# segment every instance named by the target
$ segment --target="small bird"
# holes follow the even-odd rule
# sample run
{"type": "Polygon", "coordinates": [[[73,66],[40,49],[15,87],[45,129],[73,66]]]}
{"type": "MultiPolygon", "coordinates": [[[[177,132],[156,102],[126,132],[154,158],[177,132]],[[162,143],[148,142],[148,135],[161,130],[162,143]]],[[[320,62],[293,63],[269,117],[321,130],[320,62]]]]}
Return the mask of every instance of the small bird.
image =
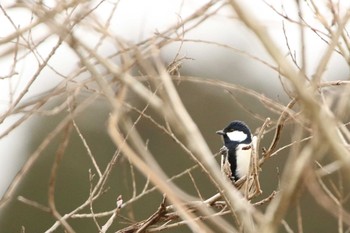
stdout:
{"type": "Polygon", "coordinates": [[[223,136],[224,145],[224,149],[227,149],[227,153],[222,153],[221,164],[221,168],[223,173],[227,175],[232,180],[236,181],[243,177],[243,176],[248,175],[250,164],[252,149],[252,135],[250,130],[247,125],[243,122],[239,121],[233,121],[226,127],[222,130],[217,131],[216,133],[223,136]]]}

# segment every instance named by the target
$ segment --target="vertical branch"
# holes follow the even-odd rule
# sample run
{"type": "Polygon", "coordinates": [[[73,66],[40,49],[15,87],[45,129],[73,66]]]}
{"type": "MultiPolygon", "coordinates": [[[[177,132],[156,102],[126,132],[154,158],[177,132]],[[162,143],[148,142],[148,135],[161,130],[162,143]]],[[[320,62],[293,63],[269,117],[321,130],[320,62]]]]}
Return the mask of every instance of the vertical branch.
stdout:
{"type": "MultiPolygon", "coordinates": [[[[267,118],[263,124],[257,136],[258,137],[253,136],[252,149],[252,153],[251,157],[252,157],[250,165],[249,174],[252,174],[253,178],[253,184],[255,188],[254,193],[252,194],[247,195],[248,193],[249,188],[250,184],[248,183],[247,187],[246,196],[249,200],[253,198],[253,197],[261,194],[262,192],[259,180],[259,174],[258,176],[259,170],[258,172],[259,166],[259,152],[260,142],[264,133],[270,122],[270,118],[267,118]]],[[[248,178],[246,182],[250,182],[248,178]]]]}
{"type": "Polygon", "coordinates": [[[292,109],[295,104],[296,104],[297,100],[296,98],[295,98],[290,101],[281,114],[278,120],[275,132],[274,137],[268,149],[268,150],[263,153],[263,157],[260,159],[259,164],[261,166],[267,158],[271,156],[271,155],[275,150],[277,146],[280,139],[282,130],[284,127],[285,123],[289,116],[289,114],[288,110],[292,109]]]}
{"type": "Polygon", "coordinates": [[[76,120],[72,120],[73,125],[79,136],[89,156],[94,167],[96,171],[100,178],[102,175],[102,174],[99,167],[91,150],[87,142],[81,132],[75,121],[76,120]]]}
{"type": "Polygon", "coordinates": [[[50,209],[51,212],[56,219],[61,222],[62,225],[68,233],[73,233],[75,232],[65,219],[62,219],[62,217],[58,211],[57,212],[55,201],[55,188],[57,173],[60,164],[64,154],[68,145],[72,129],[73,128],[71,124],[68,124],[64,130],[64,134],[62,143],[60,144],[58,149],[56,153],[55,160],[52,166],[49,182],[48,193],[48,202],[50,209]]]}
{"type": "MultiPolygon", "coordinates": [[[[297,5],[299,18],[299,22],[300,40],[300,44],[301,62],[301,68],[300,72],[304,74],[307,72],[307,65],[306,52],[306,48],[305,31],[303,23],[304,14],[302,6],[302,2],[299,0],[296,1],[297,5]]],[[[307,77],[305,74],[305,78],[307,78],[307,77]]]]}
{"type": "Polygon", "coordinates": [[[297,221],[298,233],[303,233],[303,221],[301,209],[300,201],[298,198],[297,202],[298,202],[296,207],[297,211],[297,221]]]}
{"type": "Polygon", "coordinates": [[[94,176],[91,172],[91,169],[89,169],[89,180],[90,186],[89,193],[89,197],[90,211],[92,215],[93,220],[95,224],[99,231],[101,231],[101,228],[96,218],[93,207],[93,192],[92,194],[93,188],[93,180],[94,176]]]}
{"type": "MultiPolygon", "coordinates": [[[[282,176],[280,192],[278,193],[276,197],[270,204],[267,208],[265,215],[265,220],[260,223],[260,232],[269,233],[276,232],[284,216],[296,194],[299,188],[302,184],[304,171],[309,164],[312,157],[314,151],[311,145],[305,147],[300,150],[299,151],[300,145],[297,144],[295,150],[291,152],[291,155],[287,161],[288,166],[286,166],[282,176]]],[[[296,136],[297,138],[301,138],[302,134],[300,127],[296,136]]]]}

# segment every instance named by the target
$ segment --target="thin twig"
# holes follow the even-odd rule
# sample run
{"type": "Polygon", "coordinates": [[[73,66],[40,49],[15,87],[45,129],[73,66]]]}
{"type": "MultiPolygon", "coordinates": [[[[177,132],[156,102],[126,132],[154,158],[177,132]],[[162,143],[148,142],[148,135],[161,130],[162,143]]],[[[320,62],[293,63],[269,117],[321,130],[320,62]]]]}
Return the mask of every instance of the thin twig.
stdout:
{"type": "Polygon", "coordinates": [[[50,208],[50,211],[56,219],[60,222],[67,232],[71,233],[75,232],[65,219],[63,219],[61,215],[58,211],[56,207],[55,200],[55,189],[57,174],[58,168],[60,164],[66,149],[68,145],[72,129],[73,128],[71,124],[69,124],[65,127],[63,140],[58,149],[56,153],[55,160],[52,166],[51,171],[49,182],[48,191],[48,204],[50,208]]]}

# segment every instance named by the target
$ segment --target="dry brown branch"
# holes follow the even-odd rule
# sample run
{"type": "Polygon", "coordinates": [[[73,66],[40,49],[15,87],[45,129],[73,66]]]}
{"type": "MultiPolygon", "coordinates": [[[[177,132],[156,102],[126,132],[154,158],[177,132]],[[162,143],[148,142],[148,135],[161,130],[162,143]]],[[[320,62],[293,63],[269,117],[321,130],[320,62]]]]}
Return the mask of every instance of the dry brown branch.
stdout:
{"type": "Polygon", "coordinates": [[[48,212],[50,212],[50,208],[39,203],[32,200],[30,200],[22,196],[18,196],[18,201],[19,201],[26,204],[26,205],[31,206],[44,212],[50,213],[48,212]]]}
{"type": "Polygon", "coordinates": [[[96,218],[93,207],[93,202],[92,197],[93,197],[92,193],[93,189],[92,181],[93,183],[94,174],[93,176],[90,169],[89,171],[89,175],[90,187],[90,191],[89,195],[90,199],[89,202],[90,200],[90,211],[93,217],[94,222],[97,227],[100,232],[101,230],[101,228],[96,218]]]}
{"type": "MultiPolygon", "coordinates": [[[[149,230],[151,232],[155,232],[170,228],[176,227],[187,223],[184,221],[176,222],[181,218],[177,213],[176,208],[172,205],[165,206],[165,198],[156,212],[152,214],[149,218],[145,219],[123,229],[117,232],[136,232],[140,231],[141,232],[146,228],[150,227],[149,230]]],[[[219,199],[221,198],[219,193],[203,201],[190,202],[186,204],[187,211],[192,212],[198,212],[201,206],[207,206],[214,207],[218,210],[220,215],[227,215],[231,211],[226,211],[222,212],[225,208],[225,203],[220,202],[219,199]]],[[[261,205],[269,201],[274,197],[274,193],[267,198],[256,204],[261,205]]],[[[206,218],[214,217],[218,213],[213,213],[212,216],[207,216],[206,218]]],[[[196,217],[196,221],[204,219],[203,217],[196,217]]]]}
{"type": "MultiPolygon", "coordinates": [[[[0,214],[5,216],[9,207],[16,201],[54,219],[50,226],[40,226],[47,233],[63,228],[67,232],[81,231],[79,225],[91,224],[97,232],[156,232],[188,228],[194,232],[278,232],[280,226],[288,232],[308,232],[303,190],[308,190],[313,200],[337,221],[337,232],[345,232],[350,218],[347,207],[349,199],[347,182],[350,172],[350,139],[348,105],[349,81],[336,74],[337,81],[325,81],[327,68],[332,71],[331,60],[334,54],[350,64],[349,9],[342,9],[342,5],[333,1],[296,1],[290,9],[285,2],[280,7],[267,0],[259,1],[278,17],[276,21],[267,21],[262,17],[257,19],[254,9],[242,1],[212,0],[190,9],[185,8],[186,0],[181,4],[172,25],[163,27],[145,38],[142,32],[138,32],[142,40],[125,39],[117,24],[125,0],[97,1],[69,1],[33,2],[19,1],[12,4],[0,3],[0,16],[11,30],[0,35],[0,56],[8,65],[0,76],[1,86],[9,85],[7,105],[0,114],[1,127],[11,120],[10,124],[1,128],[0,140],[4,140],[38,115],[42,119],[62,117],[34,148],[0,200],[0,214]],[[237,115],[260,122],[252,155],[249,174],[233,184],[220,171],[216,156],[228,152],[223,150],[214,154],[220,147],[208,141],[211,137],[203,126],[213,127],[220,124],[217,120],[237,115]],[[214,77],[196,77],[196,70],[220,70],[223,75],[232,76],[232,71],[226,75],[217,62],[212,62],[213,67],[198,67],[192,71],[186,66],[205,58],[193,56],[192,44],[223,49],[248,63],[263,65],[272,75],[260,83],[269,85],[270,79],[280,79],[278,95],[272,87],[269,94],[256,91],[254,86],[237,86],[235,76],[226,83],[209,72],[214,77]],[[196,33],[205,28],[206,24],[225,18],[230,30],[230,19],[239,20],[243,23],[234,29],[254,32],[256,38],[249,38],[249,46],[259,42],[267,53],[259,53],[253,49],[215,38],[208,39],[196,33]],[[48,191],[48,203],[24,192],[21,183],[31,178],[31,172],[42,158],[52,158],[45,166],[50,168],[49,181],[44,191],[48,191]],[[86,179],[79,179],[78,187],[86,187],[85,193],[80,193],[79,201],[61,207],[59,185],[64,185],[66,172],[59,172],[67,161],[71,167],[80,165],[69,171],[73,182],[81,172],[86,179]],[[208,109],[201,97],[220,98],[211,89],[230,93],[225,96],[228,107],[234,101],[238,109],[221,109],[211,113],[215,120],[206,116],[208,109]],[[274,172],[264,168],[269,162],[278,163],[277,168],[283,167],[279,185],[266,197],[259,196],[265,189],[264,180],[270,180],[274,172]],[[91,135],[99,137],[100,133],[85,131],[84,124],[98,128],[109,137],[113,152],[95,150],[110,142],[90,140],[91,135]],[[55,86],[34,97],[31,92],[44,76],[60,80],[55,86]],[[322,54],[311,61],[309,51],[313,49],[308,41],[310,33],[325,46],[322,54]],[[69,162],[67,145],[80,147],[86,160],[86,164],[80,161],[69,162]],[[92,113],[97,113],[102,105],[106,106],[107,123],[100,125],[87,117],[92,113]],[[66,53],[64,58],[76,65],[70,70],[64,70],[54,62],[62,51],[66,53]],[[13,12],[22,10],[30,15],[27,22],[20,24],[13,12]],[[190,97],[180,95],[189,85],[204,89],[203,93],[190,92],[190,97]],[[63,137],[54,153],[43,156],[62,132],[63,137]],[[283,43],[274,40],[274,25],[278,25],[283,43]],[[147,203],[158,194],[164,195],[160,204],[147,203]],[[300,37],[292,42],[290,30],[294,26],[300,37]],[[290,223],[289,214],[296,207],[296,223],[290,223]],[[21,72],[32,61],[29,74],[21,72]],[[173,55],[164,55],[168,48],[175,49],[173,55]],[[199,104],[203,112],[192,114],[199,104]],[[140,219],[139,212],[150,210],[145,214],[140,219]],[[178,164],[169,162],[183,158],[178,164]],[[73,135],[82,143],[75,143],[73,135]],[[252,100],[247,105],[245,97],[252,100]],[[185,75],[189,70],[194,76],[185,75]],[[163,139],[172,145],[163,144],[163,139]]],[[[21,232],[29,231],[29,223],[18,222],[21,232]]],[[[36,131],[27,137],[31,146],[36,131]]],[[[206,60],[212,55],[203,50],[206,60]]],[[[40,131],[44,124],[34,129],[40,131]]],[[[5,150],[1,156],[8,156],[5,150]]]]}
{"type": "MultiPolygon", "coordinates": [[[[310,174],[309,173],[308,180],[309,184],[307,187],[309,191],[312,195],[317,196],[315,199],[319,204],[322,207],[327,211],[334,215],[337,219],[341,214],[342,218],[338,218],[348,225],[350,225],[350,214],[341,206],[342,202],[341,204],[338,199],[334,197],[319,178],[317,178],[315,174],[310,174]]],[[[313,173],[313,171],[309,171],[311,172],[313,173]]]]}
{"type": "MultiPolygon", "coordinates": [[[[179,190],[173,185],[170,190],[169,184],[164,183],[164,178],[159,176],[161,173],[164,177],[163,173],[159,171],[156,173],[148,167],[146,163],[142,161],[132,149],[127,145],[126,145],[124,140],[120,133],[116,128],[117,124],[116,125],[117,120],[114,116],[110,118],[110,126],[109,124],[110,133],[112,138],[122,151],[124,152],[137,168],[145,174],[149,174],[150,180],[157,184],[158,188],[168,195],[172,202],[177,204],[177,206],[179,209],[179,213],[181,213],[183,218],[188,219],[192,219],[191,215],[181,208],[181,200],[179,200],[179,196],[174,194],[174,191],[179,192],[179,190]]],[[[196,223],[192,223],[190,226],[196,231],[203,228],[204,226],[197,225],[196,223]]]]}
{"type": "Polygon", "coordinates": [[[168,103],[166,106],[170,107],[170,109],[165,109],[165,113],[174,128],[179,128],[184,131],[178,133],[185,137],[189,147],[199,159],[203,167],[208,173],[212,180],[222,189],[225,194],[225,198],[227,198],[227,203],[237,211],[244,223],[244,225],[249,232],[253,231],[254,226],[252,226],[252,216],[258,217],[253,209],[248,202],[243,201],[238,193],[229,186],[229,182],[223,179],[214,159],[212,159],[212,154],[195,124],[184,107],[174,87],[170,77],[166,72],[163,66],[156,59],[156,64],[163,86],[165,92],[162,93],[163,97],[168,103]]]}
{"type": "Polygon", "coordinates": [[[260,159],[259,164],[261,166],[263,164],[266,158],[270,157],[276,148],[281,135],[281,132],[287,119],[288,119],[289,114],[288,116],[287,110],[292,109],[295,103],[296,103],[296,99],[293,99],[286,107],[286,111],[283,111],[280,116],[278,120],[277,125],[275,132],[274,137],[269,147],[265,152],[264,150],[263,157],[260,159]]]}
{"type": "Polygon", "coordinates": [[[12,196],[15,189],[21,180],[29,170],[37,159],[39,158],[42,152],[55,137],[63,130],[66,125],[70,124],[71,118],[83,111],[95,98],[96,100],[96,96],[92,96],[78,106],[72,113],[60,122],[54,130],[49,133],[45,139],[31,155],[21,169],[17,174],[1,199],[0,204],[1,205],[5,204],[12,196]]]}
{"type": "MultiPolygon", "coordinates": [[[[336,155],[338,159],[341,159],[346,167],[350,168],[349,152],[344,146],[337,143],[342,140],[337,131],[337,124],[332,114],[323,105],[322,107],[313,93],[317,93],[313,86],[305,86],[304,79],[305,74],[299,73],[284,59],[282,54],[274,44],[271,38],[266,32],[262,26],[256,23],[258,21],[236,1],[230,1],[233,8],[239,17],[257,36],[264,45],[265,48],[281,69],[281,74],[292,83],[302,105],[305,117],[313,119],[313,129],[320,131],[318,137],[313,139],[315,141],[327,140],[327,147],[336,155]]],[[[300,177],[302,173],[303,164],[307,164],[311,161],[312,155],[321,154],[313,145],[301,149],[299,158],[294,159],[299,163],[294,165],[293,173],[285,173],[285,176],[293,174],[293,179],[289,179],[289,184],[286,184],[279,197],[272,201],[266,213],[267,223],[262,225],[261,229],[265,232],[275,232],[281,219],[280,216],[285,212],[286,202],[292,198],[300,183],[300,177]],[[287,189],[289,192],[282,192],[287,189]]],[[[332,41],[328,47],[326,52],[322,59],[316,72],[316,76],[313,80],[314,85],[319,83],[324,70],[329,59],[348,20],[349,16],[347,13],[342,20],[337,32],[332,37],[332,41]]],[[[296,161],[290,161],[291,164],[296,161]]]]}
{"type": "Polygon", "coordinates": [[[102,174],[99,167],[93,154],[92,153],[86,140],[82,134],[80,130],[75,121],[74,119],[73,121],[73,125],[78,134],[82,141],[90,158],[95,169],[99,176],[100,178],[102,175],[102,174]]]}
{"type": "Polygon", "coordinates": [[[56,207],[55,200],[55,190],[57,175],[58,169],[63,157],[65,151],[68,145],[71,133],[73,126],[69,123],[65,128],[62,143],[60,144],[58,149],[56,153],[55,160],[52,166],[51,171],[49,182],[48,191],[48,203],[50,210],[50,211],[55,218],[60,222],[67,232],[71,233],[75,232],[65,219],[63,219],[61,215],[58,211],[56,207]]]}

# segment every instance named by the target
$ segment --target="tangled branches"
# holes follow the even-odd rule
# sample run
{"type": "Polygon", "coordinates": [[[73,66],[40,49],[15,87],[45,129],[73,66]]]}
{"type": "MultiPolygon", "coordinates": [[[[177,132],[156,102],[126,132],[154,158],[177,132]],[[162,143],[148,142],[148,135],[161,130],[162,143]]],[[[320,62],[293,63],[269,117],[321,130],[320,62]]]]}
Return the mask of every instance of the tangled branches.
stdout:
{"type": "MultiPolygon", "coordinates": [[[[1,140],[37,116],[63,116],[45,136],[23,164],[2,197],[0,203],[3,212],[6,216],[6,206],[19,202],[49,216],[51,224],[40,227],[46,232],[54,232],[61,226],[67,233],[81,231],[79,220],[84,220],[94,227],[94,232],[156,232],[185,227],[195,232],[277,232],[280,226],[293,233],[287,219],[292,207],[297,206],[297,227],[299,232],[303,231],[302,198],[308,192],[325,213],[336,218],[338,232],[343,232],[350,227],[350,216],[346,207],[348,197],[343,179],[347,180],[350,172],[348,98],[349,84],[348,80],[324,81],[324,75],[333,55],[338,53],[348,64],[350,43],[347,30],[350,12],[340,13],[340,6],[330,1],[324,9],[313,0],[296,3],[297,18],[291,17],[283,6],[279,9],[267,1],[262,3],[283,20],[283,34],[286,41],[285,48],[281,49],[266,28],[247,6],[238,1],[213,0],[202,5],[185,17],[180,15],[175,24],[136,43],[125,40],[112,29],[113,21],[123,1],[57,1],[50,7],[41,1],[34,3],[23,1],[6,6],[0,5],[2,14],[12,27],[12,31],[0,39],[1,56],[12,62],[8,72],[0,76],[2,81],[10,83],[9,104],[0,117],[2,123],[14,116],[18,117],[0,133],[1,140]],[[246,118],[255,120],[257,141],[250,168],[250,174],[233,184],[221,172],[209,142],[185,103],[198,94],[191,90],[188,99],[181,95],[181,87],[186,85],[207,90],[215,90],[225,97],[219,101],[235,102],[235,108],[247,113],[246,118]],[[182,65],[186,64],[191,54],[183,56],[184,47],[190,43],[218,46],[263,66],[275,75],[286,100],[277,101],[254,88],[212,78],[183,75],[182,65]],[[231,24],[233,18],[255,35],[269,56],[270,60],[228,44],[190,37],[191,33],[210,20],[228,11],[231,24]],[[64,186],[69,180],[63,179],[62,171],[75,134],[81,143],[89,165],[77,163],[88,178],[77,185],[84,185],[83,198],[64,207],[59,200],[64,186]],[[106,106],[107,120],[97,127],[102,129],[114,146],[112,155],[98,155],[80,120],[102,102],[106,106]],[[46,197],[38,200],[19,191],[21,184],[43,159],[46,149],[61,137],[56,149],[50,156],[48,182],[45,187],[46,197]],[[306,34],[312,32],[324,43],[325,49],[314,70],[308,66],[306,34]],[[27,99],[32,88],[47,69],[60,80],[48,91],[27,99]],[[266,192],[262,174],[266,174],[265,166],[276,158],[281,158],[283,172],[277,176],[270,174],[276,181],[273,190],[266,192]],[[66,49],[75,66],[68,73],[52,65],[52,61],[62,49],[66,49]],[[11,85],[20,78],[20,67],[28,58],[37,61],[19,91],[11,85]],[[285,24],[296,25],[300,35],[300,53],[293,52],[285,24]],[[10,12],[16,8],[30,12],[31,21],[23,27],[17,27],[10,12]],[[141,217],[137,213],[145,210],[135,205],[147,206],[147,198],[153,195],[157,200],[153,209],[141,217]],[[178,46],[177,52],[167,66],[162,51],[174,45],[178,46]],[[156,141],[139,129],[145,123],[161,135],[156,141]],[[186,164],[171,165],[170,159],[183,156],[186,164]],[[244,98],[251,99],[260,111],[252,111],[244,98]],[[318,21],[315,25],[304,14],[312,14],[318,21]],[[191,191],[181,183],[183,179],[189,180],[191,191]],[[40,52],[41,46],[51,44],[45,53],[40,52]],[[176,166],[182,168],[173,173],[166,170],[176,166]],[[112,201],[103,199],[109,195],[116,198],[112,201]],[[94,37],[91,41],[84,37],[85,33],[94,37]],[[336,90],[337,94],[327,95],[329,90],[336,90]],[[100,13],[109,8],[104,18],[100,13]],[[107,43],[109,52],[102,51],[107,43]],[[46,29],[39,33],[41,25],[46,29]],[[338,184],[333,180],[336,173],[338,184]],[[167,144],[161,140],[172,141],[167,144]],[[170,160],[165,162],[163,156],[170,160]]],[[[200,120],[219,127],[223,126],[212,119],[200,120]]],[[[213,111],[217,119],[223,120],[219,111],[213,111]]],[[[77,176],[79,170],[76,166],[71,176],[77,176]]],[[[26,232],[26,224],[18,223],[23,226],[22,232],[26,232]]],[[[62,197],[65,202],[70,197],[62,197]]],[[[270,80],[258,80],[263,83],[270,80]]],[[[203,100],[199,105],[207,104],[203,100]]]]}

